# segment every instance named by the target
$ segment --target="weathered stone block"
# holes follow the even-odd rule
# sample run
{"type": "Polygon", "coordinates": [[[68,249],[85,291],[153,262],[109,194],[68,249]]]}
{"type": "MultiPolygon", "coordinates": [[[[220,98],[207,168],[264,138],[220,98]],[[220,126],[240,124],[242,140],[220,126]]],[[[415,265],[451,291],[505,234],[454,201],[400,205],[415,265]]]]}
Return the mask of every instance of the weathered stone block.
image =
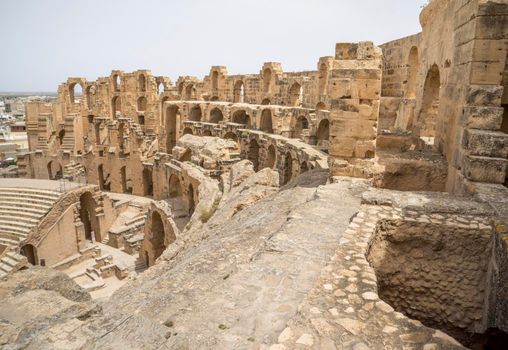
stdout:
{"type": "Polygon", "coordinates": [[[462,123],[465,127],[473,129],[495,130],[499,130],[501,126],[504,109],[499,107],[464,107],[462,115],[462,123]]]}
{"type": "Polygon", "coordinates": [[[491,106],[498,107],[501,103],[501,97],[503,92],[503,88],[504,87],[500,86],[471,85],[467,87],[466,94],[466,105],[473,106],[491,106]]]}
{"type": "Polygon", "coordinates": [[[508,156],[508,134],[501,132],[480,130],[476,129],[466,129],[463,138],[463,147],[468,150],[468,154],[478,156],[485,156],[507,158],[508,156]]]}
{"type": "Polygon", "coordinates": [[[508,165],[508,159],[471,156],[465,156],[463,164],[463,171],[466,179],[478,182],[499,183],[504,183],[506,176],[506,172],[508,165]]]}

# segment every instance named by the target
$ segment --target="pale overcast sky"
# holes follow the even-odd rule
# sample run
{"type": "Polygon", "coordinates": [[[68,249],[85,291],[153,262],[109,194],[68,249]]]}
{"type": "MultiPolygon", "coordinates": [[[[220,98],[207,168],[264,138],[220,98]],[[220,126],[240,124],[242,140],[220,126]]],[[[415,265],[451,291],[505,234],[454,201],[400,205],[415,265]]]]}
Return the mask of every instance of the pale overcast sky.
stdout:
{"type": "Polygon", "coordinates": [[[207,74],[212,65],[226,65],[230,74],[247,73],[258,73],[265,61],[281,61],[284,71],[315,70],[319,56],[333,56],[335,42],[352,42],[369,40],[379,44],[421,31],[418,18],[421,6],[426,0],[143,0],[0,0],[0,91],[56,91],[58,85],[70,76],[82,76],[90,80],[109,75],[112,69],[121,69],[128,72],[138,69],[149,69],[156,75],[169,76],[174,82],[179,75],[194,75],[200,78],[207,74]]]}

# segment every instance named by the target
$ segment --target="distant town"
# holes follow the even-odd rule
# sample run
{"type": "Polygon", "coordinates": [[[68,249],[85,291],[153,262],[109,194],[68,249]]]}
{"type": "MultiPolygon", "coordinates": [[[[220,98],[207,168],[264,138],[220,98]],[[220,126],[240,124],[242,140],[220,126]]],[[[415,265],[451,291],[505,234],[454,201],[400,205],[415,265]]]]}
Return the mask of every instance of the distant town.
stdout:
{"type": "Polygon", "coordinates": [[[41,101],[52,102],[56,97],[56,93],[46,92],[0,92],[0,177],[18,177],[17,156],[28,151],[28,143],[25,118],[25,102],[41,101]]]}

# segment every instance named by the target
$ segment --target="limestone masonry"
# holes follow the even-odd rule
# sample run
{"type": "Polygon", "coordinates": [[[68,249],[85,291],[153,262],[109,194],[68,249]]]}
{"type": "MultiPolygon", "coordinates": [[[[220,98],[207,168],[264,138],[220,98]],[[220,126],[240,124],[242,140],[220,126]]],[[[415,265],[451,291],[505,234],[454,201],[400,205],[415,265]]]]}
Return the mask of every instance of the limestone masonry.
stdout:
{"type": "Polygon", "coordinates": [[[313,71],[285,72],[281,63],[268,61],[254,74],[229,75],[226,66],[212,66],[206,77],[180,76],[176,82],[143,69],[128,73],[118,70],[92,81],[73,76],[59,86],[56,102],[30,102],[25,105],[29,151],[18,156],[19,171],[26,179],[0,179],[0,348],[5,349],[344,349],[361,350],[507,349],[508,337],[508,0],[431,0],[420,12],[421,33],[376,46],[371,42],[337,43],[331,56],[319,57],[313,71]]]}

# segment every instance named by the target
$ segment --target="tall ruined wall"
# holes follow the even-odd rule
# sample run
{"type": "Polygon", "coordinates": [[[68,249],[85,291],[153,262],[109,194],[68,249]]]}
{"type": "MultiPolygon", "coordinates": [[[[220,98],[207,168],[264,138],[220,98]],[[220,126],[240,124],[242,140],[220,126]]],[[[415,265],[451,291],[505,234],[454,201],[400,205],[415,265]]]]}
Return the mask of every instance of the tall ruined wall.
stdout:
{"type": "Polygon", "coordinates": [[[434,0],[421,12],[420,19],[423,29],[422,33],[382,45],[384,60],[382,91],[382,106],[380,114],[380,129],[407,130],[419,136],[434,137],[436,149],[445,156],[449,164],[447,190],[455,192],[465,192],[464,185],[471,181],[497,183],[505,183],[508,151],[508,136],[500,130],[503,117],[502,101],[503,87],[502,81],[506,58],[508,30],[508,7],[505,1],[468,1],[434,0]]]}

